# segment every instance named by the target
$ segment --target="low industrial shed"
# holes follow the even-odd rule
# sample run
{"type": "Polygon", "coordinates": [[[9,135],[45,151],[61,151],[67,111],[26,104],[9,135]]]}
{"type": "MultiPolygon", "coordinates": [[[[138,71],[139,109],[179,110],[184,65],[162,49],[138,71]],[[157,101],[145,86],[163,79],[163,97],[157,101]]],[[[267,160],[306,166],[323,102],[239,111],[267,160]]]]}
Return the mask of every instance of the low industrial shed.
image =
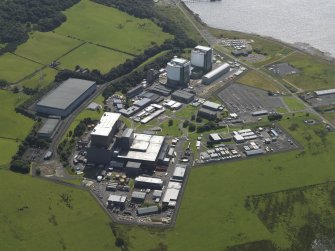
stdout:
{"type": "Polygon", "coordinates": [[[138,208],[137,211],[137,215],[140,216],[152,214],[157,213],[159,212],[159,208],[156,206],[149,206],[151,207],[138,208]]]}
{"type": "Polygon", "coordinates": [[[37,133],[39,137],[47,138],[51,138],[53,137],[56,130],[60,122],[60,119],[47,119],[43,126],[39,129],[38,133],[37,133]]]}
{"type": "Polygon", "coordinates": [[[68,116],[72,111],[76,108],[91,95],[95,92],[96,88],[95,82],[86,80],[70,78],[64,82],[55,89],[48,93],[42,100],[37,103],[36,108],[36,112],[41,114],[54,115],[64,117],[68,116]]]}
{"type": "Polygon", "coordinates": [[[198,111],[198,116],[208,119],[213,119],[217,118],[217,112],[204,108],[200,108],[198,111]]]}

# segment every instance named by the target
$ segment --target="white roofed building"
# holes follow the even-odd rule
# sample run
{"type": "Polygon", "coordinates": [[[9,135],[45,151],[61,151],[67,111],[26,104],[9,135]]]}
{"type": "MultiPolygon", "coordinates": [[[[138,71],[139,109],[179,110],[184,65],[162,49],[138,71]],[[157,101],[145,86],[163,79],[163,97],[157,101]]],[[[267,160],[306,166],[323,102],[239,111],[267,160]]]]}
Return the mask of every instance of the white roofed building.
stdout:
{"type": "Polygon", "coordinates": [[[118,113],[105,112],[101,118],[99,122],[95,127],[91,133],[91,145],[98,147],[108,147],[110,143],[111,143],[116,132],[121,122],[120,123],[119,119],[121,115],[122,114],[118,113]]]}

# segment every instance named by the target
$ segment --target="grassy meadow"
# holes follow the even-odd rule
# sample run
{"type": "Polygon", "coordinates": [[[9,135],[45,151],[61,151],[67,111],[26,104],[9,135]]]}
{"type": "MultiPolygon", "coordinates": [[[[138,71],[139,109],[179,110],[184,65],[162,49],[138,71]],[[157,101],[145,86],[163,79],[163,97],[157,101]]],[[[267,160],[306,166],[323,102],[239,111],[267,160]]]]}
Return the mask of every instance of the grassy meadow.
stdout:
{"type": "Polygon", "coordinates": [[[110,225],[111,221],[105,213],[86,191],[66,187],[30,177],[12,173],[5,170],[0,170],[0,190],[5,191],[0,198],[0,222],[1,228],[0,233],[0,246],[2,251],[17,250],[118,250],[114,244],[115,240],[110,225]]]}
{"type": "Polygon", "coordinates": [[[0,170],[2,166],[4,167],[6,166],[10,163],[12,155],[13,156],[17,152],[20,142],[16,142],[16,140],[0,138],[0,170]]]}
{"type": "Polygon", "coordinates": [[[116,9],[112,8],[87,0],[83,0],[63,13],[67,16],[67,21],[55,30],[56,33],[77,38],[81,40],[98,44],[135,54],[139,54],[154,44],[161,44],[167,39],[173,37],[170,35],[162,32],[160,28],[150,20],[144,19],[138,19],[116,9]]]}
{"type": "Polygon", "coordinates": [[[72,49],[80,45],[83,42],[52,32],[32,32],[30,35],[29,40],[25,43],[21,45],[16,49],[15,54],[24,57],[28,58],[42,64],[50,64],[54,60],[60,57],[72,49]]]}
{"type": "Polygon", "coordinates": [[[293,53],[282,61],[289,63],[300,71],[298,74],[290,75],[283,78],[298,87],[306,91],[335,88],[335,69],[334,65],[324,60],[316,58],[315,57],[298,52],[293,53]]]}
{"type": "Polygon", "coordinates": [[[95,69],[99,69],[103,73],[107,72],[114,67],[124,62],[128,59],[133,58],[130,55],[118,52],[98,46],[90,44],[84,44],[69,54],[63,57],[59,60],[61,64],[59,67],[65,69],[69,69],[74,70],[75,66],[79,65],[83,68],[87,68],[91,70],[95,69]]]}
{"type": "Polygon", "coordinates": [[[0,115],[1,120],[0,125],[0,137],[4,137],[9,138],[23,140],[32,128],[33,124],[32,120],[22,115],[15,112],[15,106],[26,100],[28,96],[21,94],[15,94],[4,90],[0,90],[0,108],[1,106],[0,115]]]}
{"type": "Polygon", "coordinates": [[[277,92],[281,90],[281,88],[277,88],[279,87],[269,78],[256,71],[253,70],[248,72],[236,81],[239,83],[253,87],[254,87],[268,91],[277,92]]]}
{"type": "Polygon", "coordinates": [[[302,101],[295,97],[291,96],[285,96],[284,95],[283,100],[291,111],[295,111],[304,110],[306,108],[302,101]]]}
{"type": "Polygon", "coordinates": [[[22,79],[33,72],[42,67],[42,65],[33,62],[10,53],[6,53],[6,54],[0,56],[0,79],[6,80],[7,81],[11,83],[14,83],[22,79]]]}
{"type": "Polygon", "coordinates": [[[20,85],[25,87],[32,88],[41,88],[50,85],[54,81],[56,74],[57,76],[58,71],[52,68],[46,67],[36,72],[35,74],[28,78],[20,82],[20,85]]]}

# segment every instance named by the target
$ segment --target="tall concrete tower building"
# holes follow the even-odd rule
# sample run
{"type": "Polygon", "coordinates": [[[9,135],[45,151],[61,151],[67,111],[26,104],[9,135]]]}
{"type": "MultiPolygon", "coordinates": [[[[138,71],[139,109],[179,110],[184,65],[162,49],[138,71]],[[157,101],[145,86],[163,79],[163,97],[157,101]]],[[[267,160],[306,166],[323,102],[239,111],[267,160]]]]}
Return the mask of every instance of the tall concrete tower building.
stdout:
{"type": "Polygon", "coordinates": [[[177,87],[181,86],[180,87],[184,86],[188,84],[190,80],[190,61],[189,61],[185,59],[174,57],[167,65],[167,79],[168,85],[169,85],[177,87]]]}
{"type": "Polygon", "coordinates": [[[191,55],[191,64],[193,67],[202,69],[204,73],[205,73],[209,72],[212,68],[213,49],[212,48],[198,45],[192,50],[191,55]]]}

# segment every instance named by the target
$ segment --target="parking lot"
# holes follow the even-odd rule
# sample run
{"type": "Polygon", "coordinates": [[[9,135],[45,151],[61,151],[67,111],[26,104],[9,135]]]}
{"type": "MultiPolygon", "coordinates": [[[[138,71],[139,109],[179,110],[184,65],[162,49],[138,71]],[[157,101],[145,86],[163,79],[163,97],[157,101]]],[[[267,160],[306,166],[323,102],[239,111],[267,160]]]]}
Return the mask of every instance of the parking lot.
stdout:
{"type": "Polygon", "coordinates": [[[290,136],[284,132],[279,127],[271,128],[263,128],[259,127],[259,128],[252,130],[255,134],[255,138],[239,143],[232,141],[228,143],[218,143],[212,148],[200,153],[200,158],[198,164],[210,162],[219,161],[236,160],[253,156],[285,151],[292,150],[298,148],[298,146],[294,140],[290,136]]]}
{"type": "Polygon", "coordinates": [[[278,108],[285,107],[282,100],[280,96],[270,96],[266,91],[251,87],[242,85],[241,84],[233,83],[225,88],[218,94],[219,98],[223,101],[230,112],[236,113],[241,117],[239,118],[247,120],[251,119],[251,113],[262,110],[266,110],[270,112],[274,111],[278,108]]]}

